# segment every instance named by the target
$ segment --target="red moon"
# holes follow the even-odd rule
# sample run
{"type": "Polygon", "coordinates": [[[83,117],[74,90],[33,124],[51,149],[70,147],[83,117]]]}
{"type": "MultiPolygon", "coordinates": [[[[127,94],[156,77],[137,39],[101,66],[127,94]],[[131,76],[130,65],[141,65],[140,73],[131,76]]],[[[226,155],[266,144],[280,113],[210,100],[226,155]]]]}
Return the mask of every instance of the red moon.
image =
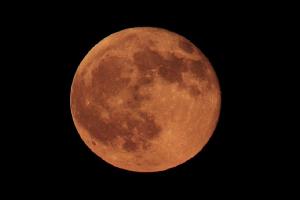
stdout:
{"type": "Polygon", "coordinates": [[[77,130],[85,144],[97,155],[105,161],[116,167],[135,172],[156,172],[175,167],[187,161],[200,152],[213,133],[219,117],[221,100],[219,83],[215,72],[209,61],[201,51],[187,39],[173,32],[161,28],[143,27],[129,28],[112,34],[102,40],[90,50],[80,64],[75,74],[71,87],[70,104],[73,120],[77,130]]]}

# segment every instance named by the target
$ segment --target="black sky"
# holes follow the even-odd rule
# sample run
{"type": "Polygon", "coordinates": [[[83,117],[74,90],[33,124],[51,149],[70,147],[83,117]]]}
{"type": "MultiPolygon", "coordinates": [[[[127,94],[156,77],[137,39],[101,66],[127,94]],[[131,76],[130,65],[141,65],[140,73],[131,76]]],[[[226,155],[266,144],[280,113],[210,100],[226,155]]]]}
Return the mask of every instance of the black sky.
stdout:
{"type": "Polygon", "coordinates": [[[8,76],[2,79],[9,79],[10,88],[4,90],[9,97],[8,102],[13,104],[7,119],[19,122],[8,126],[9,133],[8,140],[2,140],[6,161],[5,164],[12,179],[25,184],[31,179],[37,184],[49,184],[54,181],[57,185],[71,183],[77,185],[94,182],[101,184],[111,181],[135,181],[141,183],[147,182],[184,184],[195,182],[194,187],[199,185],[227,187],[240,187],[249,180],[258,182],[272,180],[267,159],[273,158],[269,150],[261,151],[265,144],[264,139],[268,138],[266,128],[257,129],[258,125],[265,123],[264,112],[258,113],[255,108],[258,103],[266,104],[263,111],[271,110],[263,96],[267,91],[272,92],[271,83],[261,84],[264,78],[263,73],[270,70],[271,64],[267,61],[271,54],[265,49],[274,47],[271,30],[278,21],[266,13],[264,8],[249,8],[243,5],[238,9],[223,9],[222,5],[209,7],[192,5],[187,10],[184,6],[179,11],[174,8],[153,10],[149,9],[131,11],[124,9],[116,10],[101,8],[95,13],[84,8],[74,10],[70,8],[47,9],[43,4],[40,9],[24,10],[5,22],[4,43],[8,55],[3,54],[7,61],[8,76]],[[69,102],[71,82],[78,65],[90,48],[110,34],[123,29],[138,26],[148,26],[161,27],[175,32],[188,38],[205,54],[212,64],[220,81],[222,100],[220,119],[213,137],[199,154],[184,164],[164,172],[146,174],[134,173],[115,168],[104,162],[91,152],[81,140],[72,121],[69,102]],[[12,148],[10,143],[16,144],[17,148],[12,148]]]}

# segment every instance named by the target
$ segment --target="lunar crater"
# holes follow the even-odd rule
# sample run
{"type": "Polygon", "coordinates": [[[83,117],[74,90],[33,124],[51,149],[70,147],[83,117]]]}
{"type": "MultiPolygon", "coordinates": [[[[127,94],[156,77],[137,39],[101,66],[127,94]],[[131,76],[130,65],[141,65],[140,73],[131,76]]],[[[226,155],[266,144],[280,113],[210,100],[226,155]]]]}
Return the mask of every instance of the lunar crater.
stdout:
{"type": "Polygon", "coordinates": [[[179,40],[178,44],[179,48],[183,50],[184,52],[189,53],[193,53],[194,51],[194,45],[190,42],[184,39],[180,40],[179,40]]]}

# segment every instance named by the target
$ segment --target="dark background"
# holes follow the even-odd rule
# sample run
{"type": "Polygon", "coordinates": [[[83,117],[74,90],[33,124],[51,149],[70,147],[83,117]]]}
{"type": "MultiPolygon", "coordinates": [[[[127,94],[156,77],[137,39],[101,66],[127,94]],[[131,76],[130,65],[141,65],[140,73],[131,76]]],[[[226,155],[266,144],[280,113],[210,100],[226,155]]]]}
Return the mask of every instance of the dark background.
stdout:
{"type": "Polygon", "coordinates": [[[172,6],[149,8],[147,3],[128,8],[118,4],[119,10],[107,8],[103,5],[92,11],[93,6],[78,8],[42,5],[37,9],[18,11],[3,16],[10,19],[5,22],[3,45],[7,53],[3,54],[7,62],[7,76],[2,78],[4,86],[9,85],[3,91],[9,97],[6,101],[14,106],[7,106],[8,122],[3,125],[9,130],[8,139],[2,140],[4,156],[8,161],[3,164],[6,168],[7,184],[24,186],[31,185],[49,190],[48,184],[53,188],[64,188],[74,184],[79,188],[87,185],[102,186],[111,183],[114,187],[119,184],[128,185],[132,182],[136,185],[156,187],[160,185],[194,186],[198,190],[205,188],[229,188],[225,191],[237,190],[241,191],[265,190],[266,185],[278,178],[273,176],[274,166],[279,163],[273,157],[280,155],[279,151],[273,149],[273,140],[276,134],[269,129],[273,119],[265,114],[273,112],[272,102],[264,97],[274,92],[278,85],[271,83],[276,78],[274,75],[277,69],[272,61],[280,54],[276,49],[280,43],[277,33],[282,19],[276,10],[258,6],[251,7],[242,5],[237,9],[227,5],[226,10],[224,5],[204,6],[195,5],[171,7],[172,6]],[[70,111],[70,89],[73,77],[79,64],[89,50],[102,39],[115,32],[128,27],[149,26],[164,28],[182,35],[194,43],[205,54],[212,64],[220,81],[222,96],[222,104],[219,122],[212,137],[202,151],[189,161],[175,168],[157,173],[134,173],[116,168],[100,159],[88,149],[80,138],[73,123],[70,111]],[[138,6],[144,9],[134,9],[138,6]]]}

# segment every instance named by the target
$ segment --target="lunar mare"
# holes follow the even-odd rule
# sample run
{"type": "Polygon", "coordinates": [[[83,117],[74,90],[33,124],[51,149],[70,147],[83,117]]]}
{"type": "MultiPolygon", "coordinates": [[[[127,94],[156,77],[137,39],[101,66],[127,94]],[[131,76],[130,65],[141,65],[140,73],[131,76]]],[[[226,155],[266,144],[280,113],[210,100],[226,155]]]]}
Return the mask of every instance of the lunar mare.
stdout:
{"type": "Polygon", "coordinates": [[[176,166],[185,162],[197,154],[209,140],[215,128],[219,116],[221,99],[218,80],[212,66],[202,52],[187,39],[177,34],[164,29],[145,27],[124,29],[105,38],[90,50],[77,69],[72,83],[70,100],[72,117],[77,130],[85,144],[97,155],[107,162],[117,167],[131,171],[144,172],[162,171],[176,166]]]}

